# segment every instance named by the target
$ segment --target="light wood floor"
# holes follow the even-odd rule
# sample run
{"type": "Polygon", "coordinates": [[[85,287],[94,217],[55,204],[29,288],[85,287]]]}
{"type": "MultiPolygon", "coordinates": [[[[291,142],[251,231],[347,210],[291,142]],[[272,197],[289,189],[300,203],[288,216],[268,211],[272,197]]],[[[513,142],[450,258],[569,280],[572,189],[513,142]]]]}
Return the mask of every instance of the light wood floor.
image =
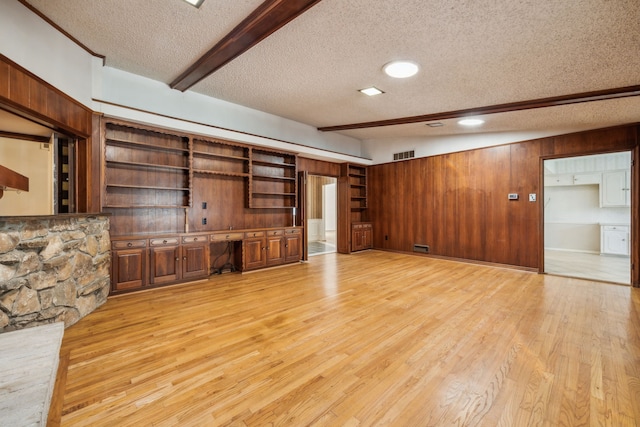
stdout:
{"type": "Polygon", "coordinates": [[[551,250],[545,249],[545,272],[567,276],[606,281],[623,284],[630,285],[631,281],[631,266],[629,257],[613,256],[563,251],[551,250]]]}
{"type": "Polygon", "coordinates": [[[248,274],[226,274],[207,281],[114,298],[65,332],[62,353],[68,353],[68,373],[64,395],[62,424],[68,426],[263,426],[267,425],[318,426],[574,426],[585,425],[640,426],[640,289],[379,251],[367,251],[350,255],[333,254],[314,257],[309,263],[248,274]]]}

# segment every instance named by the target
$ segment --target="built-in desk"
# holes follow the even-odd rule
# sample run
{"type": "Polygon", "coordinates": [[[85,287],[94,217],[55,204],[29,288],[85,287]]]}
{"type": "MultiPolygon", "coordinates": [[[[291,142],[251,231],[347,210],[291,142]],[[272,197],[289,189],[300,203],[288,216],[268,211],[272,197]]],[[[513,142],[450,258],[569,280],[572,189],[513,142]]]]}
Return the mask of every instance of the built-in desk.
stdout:
{"type": "Polygon", "coordinates": [[[206,232],[154,235],[112,236],[112,275],[111,294],[115,294],[205,278],[214,273],[254,270],[279,265],[299,262],[302,255],[302,227],[269,228],[236,230],[217,230],[206,232]]]}

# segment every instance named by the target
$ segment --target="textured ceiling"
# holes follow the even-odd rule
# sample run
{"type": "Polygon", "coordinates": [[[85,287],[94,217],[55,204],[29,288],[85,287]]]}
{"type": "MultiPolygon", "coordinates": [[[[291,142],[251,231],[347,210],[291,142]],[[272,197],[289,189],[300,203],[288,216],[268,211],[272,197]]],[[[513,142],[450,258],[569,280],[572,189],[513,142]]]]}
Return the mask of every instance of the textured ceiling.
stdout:
{"type": "MultiPolygon", "coordinates": [[[[571,1],[549,0],[462,0],[447,2],[439,0],[324,0],[189,90],[306,123],[318,127],[397,118],[636,85],[640,84],[640,0],[593,0],[571,1]],[[382,74],[381,66],[394,59],[411,59],[421,66],[420,74],[408,79],[394,80],[382,74]],[[374,97],[363,96],[357,90],[373,84],[387,93],[374,97]]],[[[253,11],[263,0],[206,0],[198,10],[180,0],[27,0],[30,4],[95,52],[106,56],[106,65],[169,83],[253,11]]],[[[640,96],[619,100],[490,115],[485,126],[472,132],[494,132],[550,130],[573,131],[640,121],[640,96]]],[[[341,132],[360,139],[394,138],[467,132],[449,119],[441,129],[417,124],[355,130],[341,132]]]]}

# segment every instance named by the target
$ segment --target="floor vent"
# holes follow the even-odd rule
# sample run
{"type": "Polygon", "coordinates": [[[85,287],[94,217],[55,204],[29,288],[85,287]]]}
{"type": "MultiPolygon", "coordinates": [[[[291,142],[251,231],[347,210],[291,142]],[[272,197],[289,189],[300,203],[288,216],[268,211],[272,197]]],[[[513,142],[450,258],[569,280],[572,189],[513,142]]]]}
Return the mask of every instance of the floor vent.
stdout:
{"type": "Polygon", "coordinates": [[[407,151],[393,154],[394,161],[407,159],[416,157],[415,156],[415,152],[416,151],[412,150],[411,151],[407,151]]]}
{"type": "Polygon", "coordinates": [[[420,244],[414,244],[413,249],[414,252],[425,253],[429,253],[430,249],[428,245],[420,244]]]}

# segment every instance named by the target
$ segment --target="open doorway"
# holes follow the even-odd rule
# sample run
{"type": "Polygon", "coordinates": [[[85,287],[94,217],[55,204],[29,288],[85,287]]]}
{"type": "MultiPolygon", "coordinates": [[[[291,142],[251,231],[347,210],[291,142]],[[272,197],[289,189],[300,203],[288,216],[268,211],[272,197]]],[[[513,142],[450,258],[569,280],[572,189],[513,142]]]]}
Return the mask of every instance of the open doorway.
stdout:
{"type": "Polygon", "coordinates": [[[337,242],[337,179],[332,177],[309,175],[307,181],[306,213],[307,217],[306,221],[308,241],[307,245],[308,255],[311,256],[336,252],[337,242]]]}
{"type": "Polygon", "coordinates": [[[626,284],[631,284],[630,237],[631,239],[631,152],[614,153],[544,160],[544,264],[546,273],[626,284]]]}

